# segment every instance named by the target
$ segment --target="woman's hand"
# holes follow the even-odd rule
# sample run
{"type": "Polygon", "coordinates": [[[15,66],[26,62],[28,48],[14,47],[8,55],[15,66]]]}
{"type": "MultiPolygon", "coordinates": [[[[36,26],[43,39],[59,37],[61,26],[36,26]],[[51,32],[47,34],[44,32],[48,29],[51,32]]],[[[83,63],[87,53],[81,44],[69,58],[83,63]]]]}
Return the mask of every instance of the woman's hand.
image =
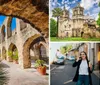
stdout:
{"type": "Polygon", "coordinates": [[[89,61],[89,65],[91,72],[92,70],[92,65],[89,61]]]}
{"type": "Polygon", "coordinates": [[[76,62],[80,61],[79,60],[79,57],[77,57],[76,62]]]}

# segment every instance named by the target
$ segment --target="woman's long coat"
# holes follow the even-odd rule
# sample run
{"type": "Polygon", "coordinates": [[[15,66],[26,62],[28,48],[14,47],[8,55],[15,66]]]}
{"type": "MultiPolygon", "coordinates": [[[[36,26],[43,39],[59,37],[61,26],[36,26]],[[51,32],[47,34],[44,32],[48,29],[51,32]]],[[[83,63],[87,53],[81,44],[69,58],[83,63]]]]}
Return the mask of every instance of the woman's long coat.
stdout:
{"type": "MultiPolygon", "coordinates": [[[[79,60],[77,63],[76,60],[73,64],[73,67],[76,67],[77,65],[77,68],[75,76],[73,79],[74,82],[77,82],[78,81],[79,73],[79,68],[82,61],[83,60],[79,60]]],[[[92,81],[91,76],[92,71],[91,71],[89,66],[89,62],[87,61],[88,66],[89,78],[90,85],[92,85],[92,81]]]]}

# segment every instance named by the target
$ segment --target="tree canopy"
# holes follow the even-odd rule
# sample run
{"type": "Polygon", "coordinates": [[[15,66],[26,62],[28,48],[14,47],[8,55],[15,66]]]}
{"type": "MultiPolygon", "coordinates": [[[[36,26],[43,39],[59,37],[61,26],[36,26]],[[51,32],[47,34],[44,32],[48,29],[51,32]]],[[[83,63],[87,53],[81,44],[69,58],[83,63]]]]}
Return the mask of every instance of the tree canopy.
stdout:
{"type": "Polygon", "coordinates": [[[54,8],[52,11],[52,16],[54,17],[58,17],[62,15],[62,9],[60,8],[54,8]]]}
{"type": "MultiPolygon", "coordinates": [[[[99,11],[97,22],[97,24],[100,28],[100,12],[99,11]]],[[[98,5],[99,5],[99,9],[100,7],[100,1],[98,5]]]]}
{"type": "Polygon", "coordinates": [[[72,45],[64,45],[66,46],[61,46],[60,49],[61,53],[64,54],[66,53],[72,49],[72,45]]]}
{"type": "Polygon", "coordinates": [[[52,17],[50,20],[50,37],[56,37],[57,33],[57,23],[52,17]]]}
{"type": "Polygon", "coordinates": [[[100,13],[99,11],[97,23],[99,26],[100,28],[100,13]]]}

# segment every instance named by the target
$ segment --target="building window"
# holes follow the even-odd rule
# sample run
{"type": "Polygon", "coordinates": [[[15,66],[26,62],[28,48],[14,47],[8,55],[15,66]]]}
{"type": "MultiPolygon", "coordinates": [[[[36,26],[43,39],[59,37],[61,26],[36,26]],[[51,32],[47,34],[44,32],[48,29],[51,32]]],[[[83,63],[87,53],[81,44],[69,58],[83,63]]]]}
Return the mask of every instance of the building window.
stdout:
{"type": "Polygon", "coordinates": [[[66,24],[65,27],[66,29],[66,24]]]}

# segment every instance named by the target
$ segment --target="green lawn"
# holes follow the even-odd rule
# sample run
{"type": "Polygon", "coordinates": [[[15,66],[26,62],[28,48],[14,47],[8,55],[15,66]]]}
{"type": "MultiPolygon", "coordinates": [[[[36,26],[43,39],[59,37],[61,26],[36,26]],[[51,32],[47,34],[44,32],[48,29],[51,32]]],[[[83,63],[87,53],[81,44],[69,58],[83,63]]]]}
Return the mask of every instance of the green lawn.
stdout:
{"type": "Polygon", "coordinates": [[[50,40],[53,41],[100,41],[100,38],[91,38],[85,39],[81,37],[77,37],[65,38],[61,38],[51,37],[50,40]]]}

